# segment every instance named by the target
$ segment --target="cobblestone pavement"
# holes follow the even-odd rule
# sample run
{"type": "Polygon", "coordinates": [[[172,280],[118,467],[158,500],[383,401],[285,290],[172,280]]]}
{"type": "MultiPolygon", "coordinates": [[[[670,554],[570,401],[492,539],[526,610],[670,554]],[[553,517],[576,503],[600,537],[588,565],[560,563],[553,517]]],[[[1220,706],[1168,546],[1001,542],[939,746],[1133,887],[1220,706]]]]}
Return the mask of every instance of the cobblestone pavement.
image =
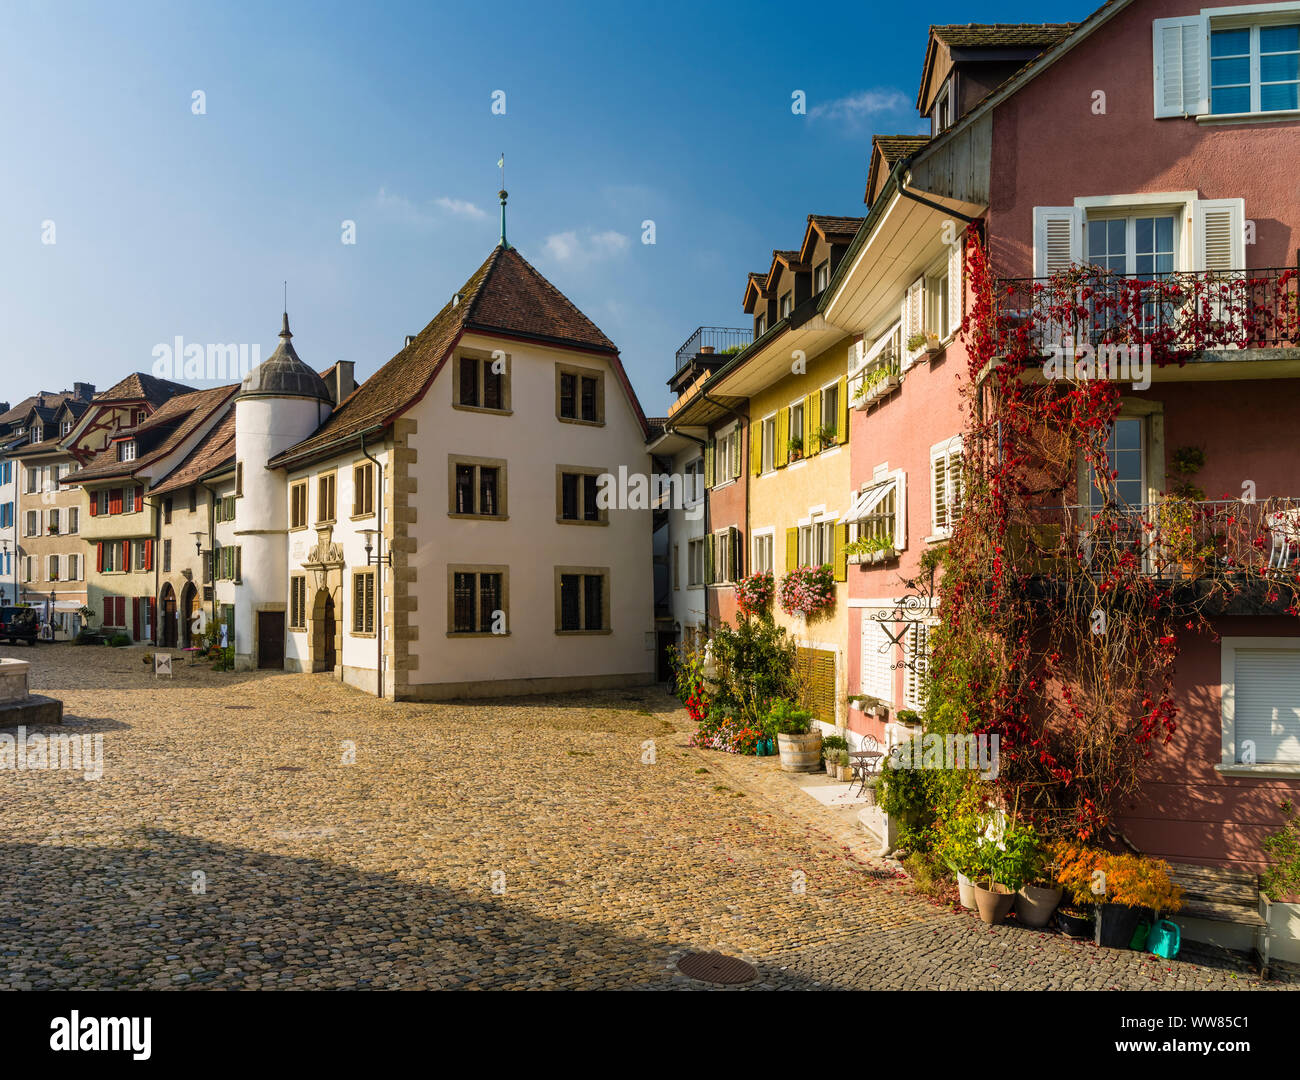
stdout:
{"type": "Polygon", "coordinates": [[[454,705],[383,704],[319,675],[217,673],[178,664],[175,679],[154,681],[139,650],[48,645],[0,651],[32,662],[32,689],[64,699],[68,733],[103,735],[104,777],[93,781],[70,769],[0,772],[0,986],[22,989],[57,987],[467,987],[680,988],[701,986],[673,973],[673,960],[689,949],[715,949],[751,960],[759,970],[758,986],[777,988],[1252,988],[1259,982],[1232,961],[1166,962],[1009,927],[991,928],[918,897],[864,843],[781,777],[773,763],[687,749],[688,722],[675,701],[658,689],[454,705]]]}

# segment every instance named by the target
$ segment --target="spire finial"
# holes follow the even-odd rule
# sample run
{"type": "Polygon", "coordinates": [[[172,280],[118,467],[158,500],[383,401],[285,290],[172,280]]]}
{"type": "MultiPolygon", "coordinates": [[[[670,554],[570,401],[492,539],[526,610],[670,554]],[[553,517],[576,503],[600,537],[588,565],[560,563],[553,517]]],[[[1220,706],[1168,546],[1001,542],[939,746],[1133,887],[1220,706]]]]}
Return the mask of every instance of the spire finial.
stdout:
{"type": "Polygon", "coordinates": [[[506,211],[507,193],[504,182],[504,152],[502,152],[497,165],[501,171],[501,189],[498,194],[501,208],[500,215],[500,231],[499,246],[507,249],[510,247],[506,235],[506,211]]]}
{"type": "Polygon", "coordinates": [[[292,336],[289,325],[287,311],[283,313],[282,324],[282,328],[278,336],[287,342],[292,336]]]}

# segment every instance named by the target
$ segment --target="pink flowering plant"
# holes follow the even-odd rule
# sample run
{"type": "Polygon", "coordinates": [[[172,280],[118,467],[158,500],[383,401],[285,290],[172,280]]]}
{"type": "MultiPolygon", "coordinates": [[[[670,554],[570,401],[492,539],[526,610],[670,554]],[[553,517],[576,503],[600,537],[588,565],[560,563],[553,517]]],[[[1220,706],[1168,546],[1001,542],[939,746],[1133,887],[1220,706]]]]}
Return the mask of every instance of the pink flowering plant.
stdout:
{"type": "Polygon", "coordinates": [[[796,568],[782,578],[779,591],[779,601],[783,611],[788,614],[810,618],[832,606],[835,600],[835,584],[831,567],[824,563],[820,566],[802,566],[796,568]]]}
{"type": "Polygon", "coordinates": [[[774,594],[774,574],[770,571],[752,574],[743,578],[736,584],[736,598],[740,610],[747,613],[754,613],[769,610],[774,594]]]}

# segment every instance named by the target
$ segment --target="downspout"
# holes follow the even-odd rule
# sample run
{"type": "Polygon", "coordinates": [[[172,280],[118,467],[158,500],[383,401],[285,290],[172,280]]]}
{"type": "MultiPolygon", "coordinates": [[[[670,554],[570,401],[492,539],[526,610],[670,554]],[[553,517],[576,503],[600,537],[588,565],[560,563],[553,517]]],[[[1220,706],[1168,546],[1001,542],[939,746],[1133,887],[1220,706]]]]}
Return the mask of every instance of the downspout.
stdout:
{"type": "Polygon", "coordinates": [[[980,218],[964,215],[907,189],[905,185],[910,176],[910,157],[899,165],[909,170],[898,182],[898,192],[903,197],[962,221],[968,225],[980,220],[980,218]]]}
{"type": "MultiPolygon", "coordinates": [[[[377,696],[380,700],[384,697],[383,642],[384,620],[383,603],[383,581],[382,577],[383,559],[382,545],[384,540],[383,529],[384,525],[383,510],[383,465],[367,450],[364,431],[360,434],[361,453],[374,464],[376,471],[376,483],[375,498],[378,545],[378,556],[376,560],[376,582],[375,591],[377,658],[377,696]]],[[[391,560],[391,544],[389,556],[391,560]]]]}

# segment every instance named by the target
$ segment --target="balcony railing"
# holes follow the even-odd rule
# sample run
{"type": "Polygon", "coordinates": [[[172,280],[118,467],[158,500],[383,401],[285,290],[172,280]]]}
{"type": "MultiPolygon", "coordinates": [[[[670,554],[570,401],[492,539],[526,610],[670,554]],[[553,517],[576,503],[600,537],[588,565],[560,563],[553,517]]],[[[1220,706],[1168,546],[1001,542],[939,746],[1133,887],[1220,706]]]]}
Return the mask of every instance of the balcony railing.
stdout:
{"type": "Polygon", "coordinates": [[[751,329],[700,326],[676,352],[676,370],[680,371],[683,367],[698,355],[707,351],[717,355],[729,355],[741,351],[752,343],[753,335],[751,329]]]}
{"type": "Polygon", "coordinates": [[[1151,345],[1173,353],[1236,348],[1271,348],[1300,345],[1300,270],[1294,267],[1232,271],[1182,272],[1130,278],[1087,266],[1046,278],[1000,279],[997,288],[998,329],[1004,352],[1017,342],[1044,349],[1071,341],[1078,345],[1151,345]]]}
{"type": "Polygon", "coordinates": [[[1094,575],[1143,576],[1177,580],[1212,578],[1231,580],[1274,577],[1295,581],[1300,569],[1300,498],[1268,498],[1246,503],[1240,500],[1191,500],[1172,497],[1155,504],[1094,507],[1075,505],[1028,508],[1009,527],[1007,551],[1015,570],[1035,576],[1063,577],[1080,571],[1094,575]]]}

